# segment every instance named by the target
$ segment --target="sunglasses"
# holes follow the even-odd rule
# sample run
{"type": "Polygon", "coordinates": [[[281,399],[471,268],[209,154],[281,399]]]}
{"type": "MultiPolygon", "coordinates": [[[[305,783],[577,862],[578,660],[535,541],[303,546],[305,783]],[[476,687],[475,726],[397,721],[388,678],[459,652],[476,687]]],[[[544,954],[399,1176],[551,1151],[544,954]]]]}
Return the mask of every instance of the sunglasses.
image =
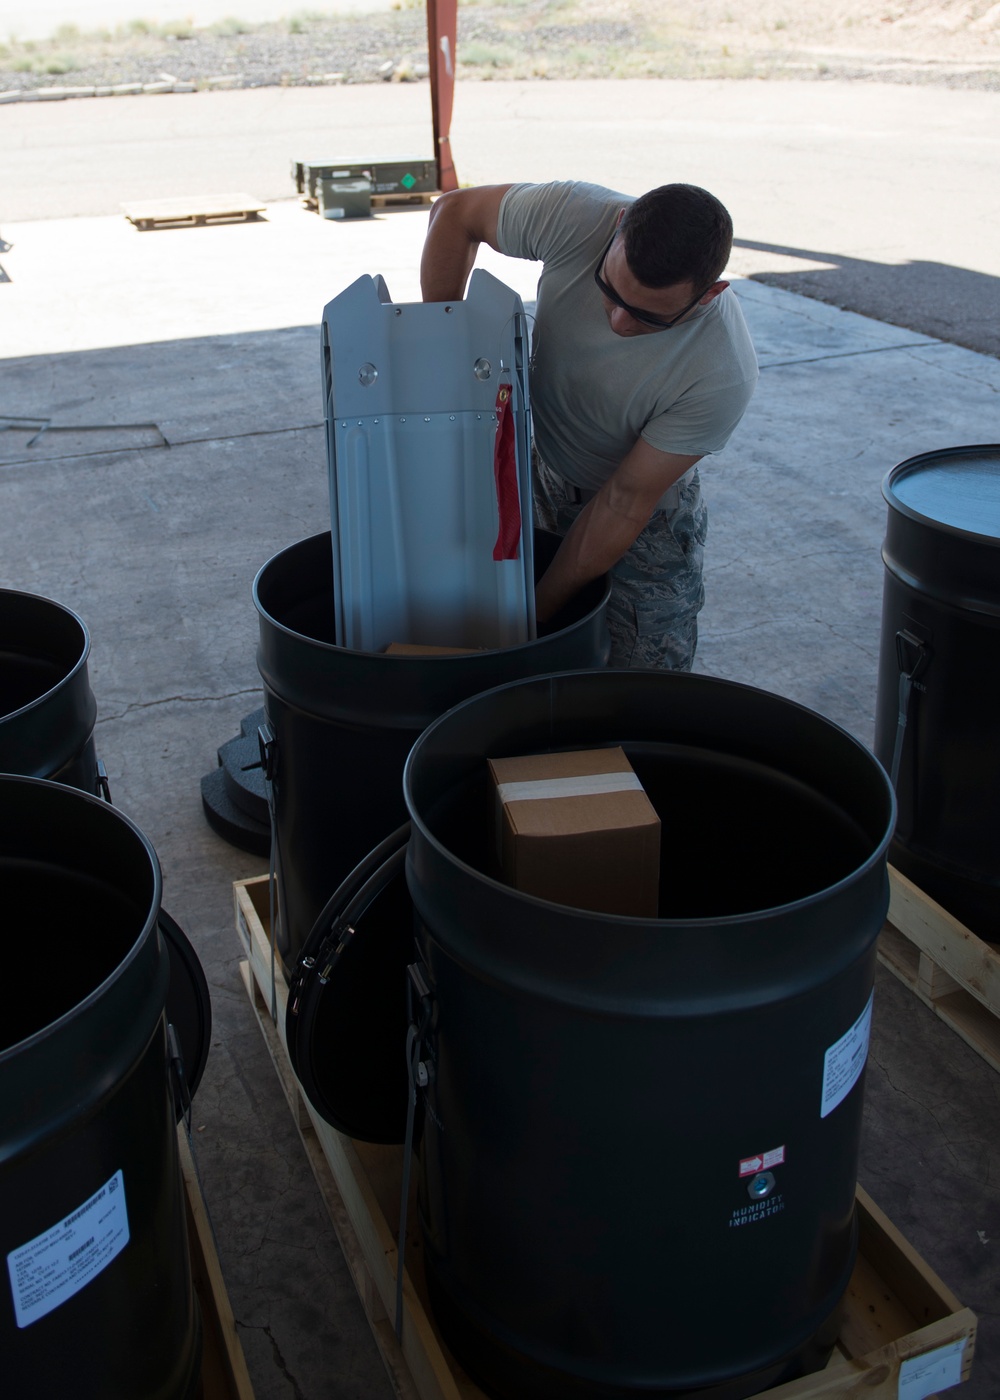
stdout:
{"type": "Polygon", "coordinates": [[[678,314],[671,318],[664,318],[634,307],[624,301],[602,277],[601,273],[608,255],[618,233],[617,228],[600,258],[594,273],[595,283],[605,298],[628,313],[636,322],[655,329],[668,329],[676,325],[698,304],[705,292],[701,291],[678,314]]]}

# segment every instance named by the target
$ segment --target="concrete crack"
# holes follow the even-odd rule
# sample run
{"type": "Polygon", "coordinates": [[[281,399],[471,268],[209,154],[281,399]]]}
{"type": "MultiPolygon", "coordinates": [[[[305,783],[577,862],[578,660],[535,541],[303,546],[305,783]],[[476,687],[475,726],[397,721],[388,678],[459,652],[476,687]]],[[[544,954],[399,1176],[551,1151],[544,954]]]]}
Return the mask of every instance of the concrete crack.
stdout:
{"type": "Polygon", "coordinates": [[[880,1062],[880,1067],[885,1075],[891,1089],[903,1098],[926,1111],[932,1119],[937,1127],[943,1130],[943,1126],[935,1113],[921,1098],[911,1093],[902,1087],[896,1082],[888,1065],[880,1062]]]}
{"type": "MultiPolygon", "coordinates": [[[[936,370],[968,382],[974,383],[977,387],[984,388],[994,393],[1000,393],[1000,385],[991,383],[978,376],[966,373],[950,365],[935,365],[936,370]]],[[[925,363],[920,357],[911,354],[907,357],[917,359],[921,364],[925,363]]],[[[913,347],[914,349],[927,347],[913,347]]]]}
{"type": "Polygon", "coordinates": [[[250,695],[262,695],[259,686],[220,694],[193,696],[180,694],[157,698],[153,700],[131,702],[119,711],[99,716],[96,722],[98,726],[124,717],[135,710],[143,710],[176,703],[187,704],[197,704],[239,698],[250,695]]]}
{"type": "MultiPolygon", "coordinates": [[[[162,444],[156,444],[155,449],[183,447],[189,445],[201,445],[240,441],[245,439],[287,435],[323,428],[325,424],[321,422],[296,425],[285,428],[238,433],[224,433],[203,437],[163,439],[162,444]]],[[[154,449],[154,444],[124,447],[107,447],[58,455],[35,456],[9,459],[0,463],[4,467],[16,467],[26,465],[43,466],[91,458],[105,458],[132,453],[140,454],[154,449]]],[[[110,426],[131,428],[138,425],[110,425],[110,426]]],[[[64,429],[50,428],[49,432],[60,431],[64,429]]],[[[159,433],[164,436],[157,425],[153,425],[159,433]]],[[[88,429],[75,429],[81,432],[88,429]]]]}
{"type": "Polygon", "coordinates": [[[264,1332],[271,1344],[275,1362],[281,1373],[291,1386],[294,1400],[306,1400],[305,1394],[288,1368],[280,1348],[271,1332],[270,1327],[264,1327],[264,1332]]]}
{"type": "Polygon", "coordinates": [[[971,1169],[961,1150],[961,1144],[953,1141],[946,1125],[931,1105],[917,1096],[908,1092],[896,1083],[891,1073],[883,1063],[881,1067],[892,1090],[927,1114],[944,1143],[943,1147],[958,1172],[973,1181],[982,1182],[984,1174],[971,1169]]]}
{"type": "Polygon", "coordinates": [[[289,1369],[281,1349],[273,1335],[270,1325],[255,1327],[237,1321],[237,1327],[247,1331],[261,1331],[267,1338],[271,1345],[275,1364],[280,1373],[290,1386],[294,1400],[307,1400],[306,1395],[289,1369]]]}
{"type": "Polygon", "coordinates": [[[215,442],[240,441],[246,439],[285,435],[317,429],[326,427],[324,422],[293,425],[275,429],[263,429],[240,433],[224,433],[205,437],[181,438],[172,439],[171,446],[176,447],[190,445],[197,445],[215,442]]]}
{"type": "Polygon", "coordinates": [[[877,659],[879,651],[864,643],[851,634],[846,634],[838,629],[834,624],[822,618],[814,617],[812,622],[828,631],[840,641],[851,647],[867,659],[877,659]]]}
{"type": "Polygon", "coordinates": [[[858,350],[835,352],[807,357],[797,357],[781,361],[763,363],[760,367],[762,373],[769,369],[822,362],[832,360],[884,353],[888,352],[909,351],[917,349],[926,349],[941,342],[922,341],[920,342],[908,342],[891,345],[871,347],[858,350]]]}

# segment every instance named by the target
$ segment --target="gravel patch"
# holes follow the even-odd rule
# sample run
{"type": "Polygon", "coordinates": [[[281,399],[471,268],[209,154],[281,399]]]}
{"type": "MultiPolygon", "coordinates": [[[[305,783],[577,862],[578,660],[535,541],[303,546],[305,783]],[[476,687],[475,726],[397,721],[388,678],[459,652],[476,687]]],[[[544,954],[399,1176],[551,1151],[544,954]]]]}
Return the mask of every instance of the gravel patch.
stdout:
{"type": "Polygon", "coordinates": [[[422,12],[405,11],[387,17],[344,18],[306,25],[297,33],[282,24],[267,24],[228,34],[202,30],[183,37],[155,33],[56,41],[46,53],[40,43],[32,55],[19,54],[19,64],[33,58],[38,66],[18,71],[0,55],[0,87],[26,93],[50,86],[92,87],[161,83],[193,84],[195,89],[223,84],[242,87],[305,85],[315,81],[374,82],[382,80],[386,63],[394,71],[410,62],[418,67],[415,76],[427,76],[426,27],[422,12]]]}
{"type": "MultiPolygon", "coordinates": [[[[994,26],[989,13],[945,34],[939,17],[924,10],[922,27],[908,10],[897,25],[867,20],[850,0],[798,0],[788,8],[789,20],[771,16],[764,0],[748,16],[740,6],[720,10],[714,1],[677,10],[659,0],[509,0],[505,3],[465,3],[459,10],[456,71],[461,81],[594,78],[740,78],[880,81],[1000,91],[1000,17],[994,26]]],[[[81,34],[68,26],[44,43],[0,43],[0,101],[112,94],[116,91],[190,91],[214,87],[252,87],[427,80],[428,68],[424,6],[401,1],[401,9],[372,15],[303,15],[276,23],[253,25],[230,19],[198,31],[187,24],[158,26],[139,21],[112,34],[81,34]]]]}

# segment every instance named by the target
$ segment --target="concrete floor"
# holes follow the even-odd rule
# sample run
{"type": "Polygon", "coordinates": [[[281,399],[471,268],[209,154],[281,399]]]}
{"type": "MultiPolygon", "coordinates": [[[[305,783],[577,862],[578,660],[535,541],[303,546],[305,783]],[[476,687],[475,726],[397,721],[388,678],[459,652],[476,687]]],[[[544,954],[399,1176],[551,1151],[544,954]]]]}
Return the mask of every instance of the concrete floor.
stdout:
{"type": "MultiPolygon", "coordinates": [[[[259,1400],[315,1400],[389,1396],[389,1386],[241,987],[230,883],[265,867],[217,838],[201,816],[199,781],[243,716],[260,703],[251,579],[274,551],[328,526],[317,323],[323,303],[362,272],[383,272],[396,301],[414,299],[424,213],[393,214],[351,227],[330,225],[285,200],[257,224],[139,234],[118,216],[4,222],[6,283],[1,286],[0,441],[0,584],[62,600],[82,615],[93,637],[90,672],[98,703],[97,747],[109,771],[115,801],[153,840],[165,872],[164,905],[197,945],[212,991],[215,1023],[210,1061],[196,1101],[196,1148],[228,1285],[259,1400]],[[35,447],[18,418],[53,424],[35,447]]],[[[996,441],[1000,364],[995,358],[752,281],[737,284],[761,357],[761,386],[733,443],[703,471],[712,519],[698,670],[771,689],[805,703],[872,742],[885,506],[878,487],[885,471],[910,454],[964,443],[996,441]]],[[[994,1184],[998,1158],[997,1075],[889,976],[879,973],[860,1180],[982,1323],[968,1400],[1000,1394],[1000,1323],[996,1316],[1000,1214],[994,1184]]],[[[530,297],[533,269],[491,258],[491,268],[530,297]]]]}
{"type": "MultiPolygon", "coordinates": [[[[465,183],[584,178],[635,194],[668,180],[691,181],[718,193],[733,215],[736,232],[733,271],[993,355],[1000,355],[1000,126],[997,94],[872,82],[630,81],[464,83],[456,93],[451,143],[459,179],[465,183]]],[[[121,201],[246,189],[268,203],[291,195],[290,158],[425,158],[432,153],[427,84],[376,84],[325,88],[285,88],[13,105],[0,110],[0,227],[29,220],[118,214],[121,201]]],[[[253,303],[276,274],[262,266],[253,303]]]]}

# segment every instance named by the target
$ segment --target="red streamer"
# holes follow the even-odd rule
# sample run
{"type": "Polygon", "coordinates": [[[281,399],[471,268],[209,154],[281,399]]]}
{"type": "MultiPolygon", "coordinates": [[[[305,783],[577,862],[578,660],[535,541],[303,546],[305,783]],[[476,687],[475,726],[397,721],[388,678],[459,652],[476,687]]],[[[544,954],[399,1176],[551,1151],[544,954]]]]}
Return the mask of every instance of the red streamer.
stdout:
{"type": "Polygon", "coordinates": [[[496,402],[497,424],[494,451],[494,471],[499,519],[499,531],[493,551],[493,561],[517,559],[521,532],[521,515],[515,455],[515,442],[514,423],[511,408],[511,387],[503,384],[499,389],[496,402]]]}

